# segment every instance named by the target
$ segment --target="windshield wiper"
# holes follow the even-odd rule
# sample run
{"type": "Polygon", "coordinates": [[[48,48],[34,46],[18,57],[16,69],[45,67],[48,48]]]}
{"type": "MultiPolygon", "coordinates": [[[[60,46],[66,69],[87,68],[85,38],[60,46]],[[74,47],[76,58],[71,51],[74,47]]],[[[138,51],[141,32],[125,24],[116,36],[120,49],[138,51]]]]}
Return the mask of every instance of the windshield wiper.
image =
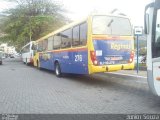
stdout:
{"type": "Polygon", "coordinates": [[[114,20],[112,19],[111,19],[107,26],[108,27],[110,27],[114,20]]]}

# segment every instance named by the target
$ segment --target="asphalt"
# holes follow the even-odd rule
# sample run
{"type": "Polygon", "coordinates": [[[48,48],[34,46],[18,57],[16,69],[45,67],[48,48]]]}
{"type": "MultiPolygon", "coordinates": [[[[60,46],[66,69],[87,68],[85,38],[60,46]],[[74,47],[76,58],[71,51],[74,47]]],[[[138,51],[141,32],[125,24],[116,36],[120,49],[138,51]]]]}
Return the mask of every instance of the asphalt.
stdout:
{"type": "Polygon", "coordinates": [[[124,75],[129,76],[142,77],[147,78],[147,71],[139,70],[140,71],[134,70],[120,70],[122,71],[118,71],[112,72],[112,73],[124,75]]]}
{"type": "MultiPolygon", "coordinates": [[[[120,72],[108,73],[102,73],[90,75],[72,75],[74,74],[66,75],[62,76],[64,77],[58,78],[56,77],[53,71],[39,70],[31,66],[24,65],[19,59],[6,59],[3,64],[0,68],[0,113],[3,114],[7,113],[20,114],[129,114],[152,113],[150,114],[160,113],[160,98],[152,94],[149,90],[146,77],[140,77],[125,75],[120,75],[120,72]]],[[[129,74],[133,76],[133,73],[129,74]]]]}

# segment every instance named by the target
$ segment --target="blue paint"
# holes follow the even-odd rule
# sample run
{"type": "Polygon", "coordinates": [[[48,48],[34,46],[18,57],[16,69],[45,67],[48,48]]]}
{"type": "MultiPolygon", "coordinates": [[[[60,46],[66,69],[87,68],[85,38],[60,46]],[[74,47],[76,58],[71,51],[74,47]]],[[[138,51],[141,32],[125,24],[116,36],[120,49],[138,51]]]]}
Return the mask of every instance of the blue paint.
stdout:
{"type": "Polygon", "coordinates": [[[132,48],[131,40],[94,40],[93,44],[94,42],[95,51],[98,50],[98,51],[102,51],[102,55],[96,55],[97,57],[97,59],[100,65],[115,64],[127,64],[130,58],[130,56],[132,48]]]}
{"type": "Polygon", "coordinates": [[[61,72],[64,73],[69,73],[82,74],[86,74],[90,73],[88,71],[88,50],[85,50],[81,51],[68,51],[56,52],[52,52],[42,53],[42,55],[40,55],[40,67],[43,68],[50,70],[54,70],[55,67],[54,64],[56,60],[59,62],[61,68],[61,72]],[[74,60],[77,59],[74,57],[78,55],[78,56],[82,56],[82,60],[78,61],[74,60]],[[51,57],[48,57],[49,56],[51,57]]]}

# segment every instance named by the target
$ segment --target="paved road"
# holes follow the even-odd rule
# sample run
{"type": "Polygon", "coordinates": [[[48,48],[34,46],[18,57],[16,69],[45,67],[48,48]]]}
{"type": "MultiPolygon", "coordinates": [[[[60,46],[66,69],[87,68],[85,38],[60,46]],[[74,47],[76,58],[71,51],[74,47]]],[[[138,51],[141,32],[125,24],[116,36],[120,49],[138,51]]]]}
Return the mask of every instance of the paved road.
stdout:
{"type": "Polygon", "coordinates": [[[22,63],[17,59],[7,59],[4,63],[0,68],[0,113],[12,113],[16,114],[21,113],[115,113],[113,114],[120,113],[160,113],[160,98],[152,95],[149,91],[147,83],[145,78],[139,78],[129,77],[112,74],[105,73],[97,74],[89,76],[75,75],[66,75],[62,78],[58,78],[51,72],[44,70],[39,70],[31,66],[27,66],[22,63]]]}

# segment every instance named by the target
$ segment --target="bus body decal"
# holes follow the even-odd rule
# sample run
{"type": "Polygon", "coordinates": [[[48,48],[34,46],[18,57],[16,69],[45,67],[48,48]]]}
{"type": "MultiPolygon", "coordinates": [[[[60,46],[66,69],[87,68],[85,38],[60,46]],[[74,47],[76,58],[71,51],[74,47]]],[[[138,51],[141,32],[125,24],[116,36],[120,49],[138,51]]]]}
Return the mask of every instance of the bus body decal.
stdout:
{"type": "Polygon", "coordinates": [[[58,61],[61,67],[62,72],[67,73],[71,73],[84,74],[88,74],[88,50],[86,49],[75,50],[77,49],[73,50],[68,50],[68,51],[66,50],[53,52],[41,53],[40,58],[41,67],[46,69],[53,70],[54,70],[54,62],[57,61],[58,61]]]}
{"type": "Polygon", "coordinates": [[[94,45],[96,53],[96,55],[100,65],[115,64],[128,64],[129,58],[130,60],[130,55],[132,50],[132,46],[131,42],[133,41],[129,40],[113,40],[115,41],[107,40],[93,40],[94,45]],[[101,52],[102,50],[102,54],[101,52]]]}

